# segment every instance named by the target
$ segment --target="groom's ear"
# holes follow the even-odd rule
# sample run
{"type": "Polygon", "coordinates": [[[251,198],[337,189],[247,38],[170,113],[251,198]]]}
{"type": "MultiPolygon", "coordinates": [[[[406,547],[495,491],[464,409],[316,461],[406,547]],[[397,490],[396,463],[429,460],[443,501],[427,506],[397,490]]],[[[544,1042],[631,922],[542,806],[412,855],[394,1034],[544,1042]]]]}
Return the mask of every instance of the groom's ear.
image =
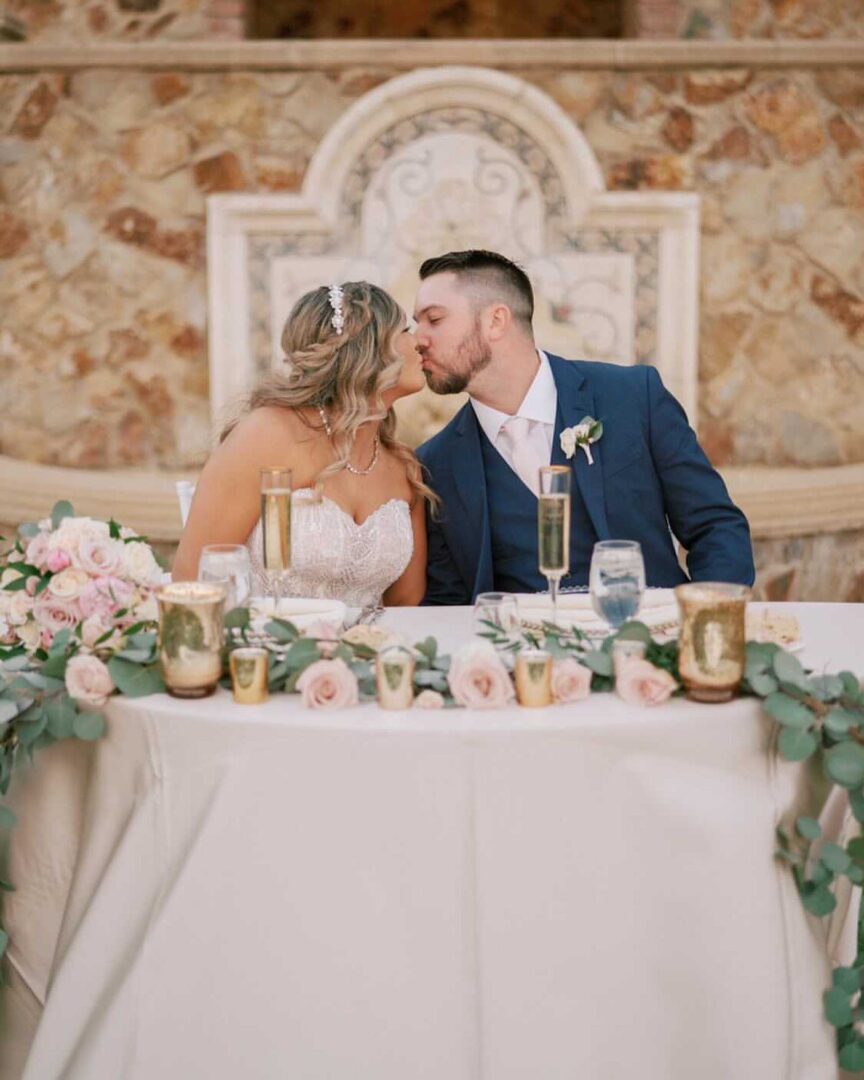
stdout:
{"type": "Polygon", "coordinates": [[[513,316],[511,310],[507,305],[499,303],[492,305],[484,311],[487,338],[491,341],[498,341],[507,336],[513,324],[513,316]]]}

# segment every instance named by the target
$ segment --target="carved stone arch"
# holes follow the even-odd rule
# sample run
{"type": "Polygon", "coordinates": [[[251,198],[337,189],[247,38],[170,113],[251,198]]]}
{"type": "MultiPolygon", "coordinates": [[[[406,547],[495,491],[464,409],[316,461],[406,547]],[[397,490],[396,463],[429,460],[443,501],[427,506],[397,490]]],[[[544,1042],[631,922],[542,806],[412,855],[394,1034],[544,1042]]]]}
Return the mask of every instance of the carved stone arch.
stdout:
{"type": "MultiPolygon", "coordinates": [[[[388,288],[409,311],[412,307],[417,267],[425,256],[466,247],[494,248],[517,260],[531,275],[537,296],[535,330],[539,346],[561,355],[623,363],[653,363],[695,420],[698,273],[698,197],[687,193],[606,192],[598,163],[582,132],[552,99],[520,78],[481,68],[445,67],[402,75],[369,92],[347,110],[318,147],[300,194],[279,196],[217,195],[208,199],[208,265],[210,296],[211,400],[215,422],[252,381],[280,362],[279,337],[291,303],[315,284],[364,278],[388,288]]],[[[404,435],[416,442],[439,426],[460,402],[425,393],[400,404],[404,435]]]]}

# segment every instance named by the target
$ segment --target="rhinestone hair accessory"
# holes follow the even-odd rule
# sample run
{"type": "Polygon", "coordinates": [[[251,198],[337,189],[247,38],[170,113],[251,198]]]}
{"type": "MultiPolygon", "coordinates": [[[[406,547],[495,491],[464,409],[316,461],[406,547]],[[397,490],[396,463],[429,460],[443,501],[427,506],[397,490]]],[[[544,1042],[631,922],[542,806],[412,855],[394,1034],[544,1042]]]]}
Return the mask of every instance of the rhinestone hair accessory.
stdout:
{"type": "Polygon", "coordinates": [[[344,292],[342,286],[338,284],[333,284],[328,288],[329,302],[333,312],[331,319],[331,324],[338,335],[342,334],[344,327],[344,315],[343,306],[344,292]]]}

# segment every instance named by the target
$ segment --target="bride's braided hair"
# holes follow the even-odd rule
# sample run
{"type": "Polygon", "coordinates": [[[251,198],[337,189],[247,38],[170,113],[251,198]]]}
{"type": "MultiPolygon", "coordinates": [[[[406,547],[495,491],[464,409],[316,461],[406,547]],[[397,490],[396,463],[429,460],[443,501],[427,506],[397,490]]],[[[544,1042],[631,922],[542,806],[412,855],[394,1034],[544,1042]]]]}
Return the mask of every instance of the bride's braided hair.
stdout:
{"type": "MultiPolygon", "coordinates": [[[[343,326],[340,334],[334,327],[329,286],[321,286],[305,294],[296,302],[284,326],[281,341],[288,372],[269,376],[251,392],[246,409],[275,406],[297,410],[322,407],[328,412],[337,460],[318,475],[318,483],[346,466],[356,432],[364,422],[380,420],[379,437],[382,445],[403,463],[413,492],[436,506],[438,498],[423,481],[421,468],[413,452],[395,436],[397,419],[393,409],[385,409],[380,395],[397,384],[403,362],[394,348],[397,336],[405,328],[404,313],[387,291],[364,281],[342,283],[343,326]]],[[[223,432],[222,439],[232,429],[233,423],[223,432]]]]}

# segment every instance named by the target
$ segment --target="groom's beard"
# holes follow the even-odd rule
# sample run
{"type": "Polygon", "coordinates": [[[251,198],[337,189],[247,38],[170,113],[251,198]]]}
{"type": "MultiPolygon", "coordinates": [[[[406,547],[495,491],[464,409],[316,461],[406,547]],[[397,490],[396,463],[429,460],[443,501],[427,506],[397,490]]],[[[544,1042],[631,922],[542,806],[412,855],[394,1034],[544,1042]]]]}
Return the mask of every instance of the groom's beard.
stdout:
{"type": "Polygon", "coordinates": [[[454,394],[464,391],[474,376],[488,366],[492,359],[492,354],[488,344],[484,343],[480,331],[479,320],[477,320],[473,330],[466,335],[456,349],[455,358],[458,370],[438,374],[428,371],[424,371],[427,384],[432,391],[440,395],[454,394]]]}

